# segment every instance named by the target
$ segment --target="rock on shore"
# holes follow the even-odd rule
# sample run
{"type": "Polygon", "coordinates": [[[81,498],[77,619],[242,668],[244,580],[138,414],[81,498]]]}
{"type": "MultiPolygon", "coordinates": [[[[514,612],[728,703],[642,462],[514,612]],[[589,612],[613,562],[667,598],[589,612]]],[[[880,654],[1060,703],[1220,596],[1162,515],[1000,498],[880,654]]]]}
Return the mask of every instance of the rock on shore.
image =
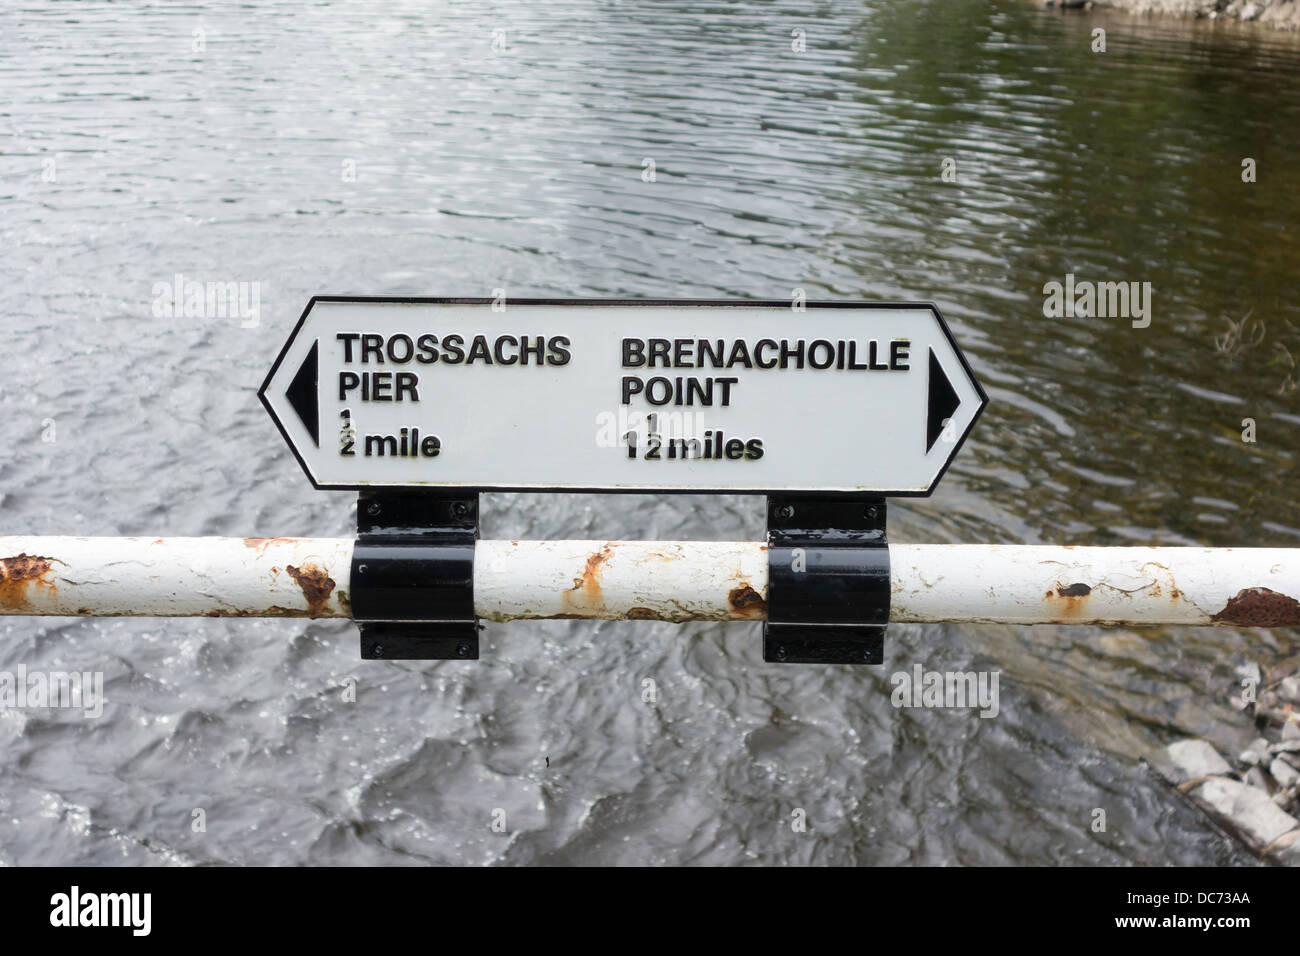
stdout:
{"type": "Polygon", "coordinates": [[[1226,830],[1266,860],[1281,865],[1300,865],[1300,820],[1285,811],[1278,803],[1290,803],[1290,795],[1285,793],[1271,797],[1263,780],[1258,784],[1236,780],[1231,767],[1208,742],[1187,738],[1151,755],[1149,763],[1165,780],[1187,796],[1226,830]]]}
{"type": "Polygon", "coordinates": [[[1154,14],[1188,16],[1211,19],[1225,19],[1262,23],[1279,29],[1294,30],[1300,29],[1300,0],[1096,0],[1044,0],[1045,5],[1069,8],[1100,6],[1109,7],[1135,14],[1154,14]]]}
{"type": "Polygon", "coordinates": [[[1236,769],[1207,742],[1196,738],[1177,741],[1149,756],[1148,763],[1155,771],[1261,857],[1277,864],[1300,866],[1300,654],[1278,662],[1264,675],[1256,662],[1246,662],[1237,669],[1240,693],[1234,693],[1229,703],[1252,718],[1257,735],[1236,758],[1236,769]]]}

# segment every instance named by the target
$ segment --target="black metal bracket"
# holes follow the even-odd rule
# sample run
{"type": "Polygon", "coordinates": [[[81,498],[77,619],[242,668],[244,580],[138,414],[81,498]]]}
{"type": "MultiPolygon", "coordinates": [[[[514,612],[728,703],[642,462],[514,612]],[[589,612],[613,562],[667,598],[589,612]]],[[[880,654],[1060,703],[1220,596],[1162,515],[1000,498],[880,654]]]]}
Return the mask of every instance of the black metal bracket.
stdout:
{"type": "Polygon", "coordinates": [[[886,529],[886,504],[884,498],[768,496],[767,535],[769,576],[768,618],[763,631],[763,655],[766,662],[797,663],[883,664],[884,631],[890,616],[890,568],[886,529]]]}
{"type": "Polygon", "coordinates": [[[479,658],[478,624],[474,612],[473,583],[474,549],[479,533],[478,493],[406,492],[361,490],[358,500],[358,532],[351,569],[351,609],[360,631],[361,658],[366,659],[441,660],[479,658]]]}

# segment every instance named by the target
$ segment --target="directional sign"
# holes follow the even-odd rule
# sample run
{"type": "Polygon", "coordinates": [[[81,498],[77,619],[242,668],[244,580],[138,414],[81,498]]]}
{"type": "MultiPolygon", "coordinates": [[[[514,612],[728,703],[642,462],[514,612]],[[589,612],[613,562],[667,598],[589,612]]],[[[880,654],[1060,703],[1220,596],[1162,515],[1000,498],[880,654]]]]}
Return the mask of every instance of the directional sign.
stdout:
{"type": "Polygon", "coordinates": [[[401,299],[318,296],[311,300],[258,393],[316,488],[424,486],[487,490],[660,491],[741,493],[814,492],[929,495],[988,400],[935,306],[929,304],[700,300],[401,299]]]}

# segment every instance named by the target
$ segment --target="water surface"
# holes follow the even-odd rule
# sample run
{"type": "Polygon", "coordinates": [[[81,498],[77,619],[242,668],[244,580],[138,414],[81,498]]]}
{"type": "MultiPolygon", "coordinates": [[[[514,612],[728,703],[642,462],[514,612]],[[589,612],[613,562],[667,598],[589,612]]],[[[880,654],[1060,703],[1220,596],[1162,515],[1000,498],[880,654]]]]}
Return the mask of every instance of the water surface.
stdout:
{"type": "MultiPolygon", "coordinates": [[[[618,3],[269,3],[204,7],[137,3],[9,6],[0,11],[0,308],[6,334],[0,390],[0,525],[7,534],[348,535],[355,526],[350,495],[312,491],[256,399],[256,387],[309,296],[316,293],[557,296],[836,298],[937,301],[993,400],[934,498],[894,503],[889,532],[897,541],[1296,546],[1300,307],[1296,305],[1300,48],[1291,39],[1251,29],[1047,12],[1025,2],[618,3]],[[1153,283],[1152,321],[1044,318],[1042,286],[1065,278],[1153,283]],[[175,276],[261,284],[261,321],[155,318],[152,288],[175,276]],[[1093,27],[1107,29],[1107,52],[1089,51],[1093,27]],[[1257,183],[1240,181],[1244,157],[1257,161],[1257,183]],[[1257,421],[1257,443],[1240,441],[1245,417],[1257,421]]],[[[1145,773],[1137,758],[1163,741],[1199,733],[1232,752],[1249,731],[1225,703],[1237,664],[1270,661],[1294,647],[1295,631],[891,626],[884,669],[764,666],[756,626],[548,623],[489,626],[479,663],[359,662],[354,628],[342,622],[0,619],[0,667],[104,670],[109,704],[101,721],[49,710],[0,714],[0,863],[1243,863],[1251,858],[1145,773]],[[1000,716],[892,708],[889,675],[919,662],[934,670],[1001,670],[1000,716]],[[790,831],[792,809],[807,811],[809,832],[790,831]],[[356,677],[358,701],[343,702],[339,682],[356,677]],[[657,706],[641,702],[644,679],[657,682],[657,706]],[[509,833],[490,831],[495,808],[505,809],[509,833]],[[1107,810],[1107,832],[1092,832],[1093,809],[1107,810]]],[[[756,539],[763,531],[761,501],[738,497],[494,495],[485,497],[484,536],[756,539]]]]}

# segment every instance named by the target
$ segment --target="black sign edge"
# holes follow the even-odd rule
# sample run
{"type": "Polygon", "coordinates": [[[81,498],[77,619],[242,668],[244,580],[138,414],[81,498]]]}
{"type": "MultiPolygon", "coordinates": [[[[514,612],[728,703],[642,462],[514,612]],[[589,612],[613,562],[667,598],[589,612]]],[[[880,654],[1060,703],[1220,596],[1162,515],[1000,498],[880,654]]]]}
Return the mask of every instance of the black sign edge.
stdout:
{"type": "Polygon", "coordinates": [[[271,384],[317,301],[325,297],[312,296],[281,347],[278,354],[257,393],[259,400],[270,416],[285,443],[315,490],[330,490],[329,486],[324,486],[318,483],[288,432],[267,396],[271,384]]]}
{"type": "MultiPolygon", "coordinates": [[[[961,450],[990,400],[936,303],[927,301],[807,300],[804,307],[824,309],[929,309],[981,400],[978,408],[933,481],[924,491],[886,491],[855,489],[758,488],[754,489],[712,488],[669,489],[637,488],[469,485],[461,484],[390,485],[376,484],[324,484],[317,481],[266,395],[272,381],[317,302],[467,305],[492,305],[499,299],[491,297],[362,296],[321,294],[312,296],[283,344],[257,395],[314,490],[331,491],[388,490],[409,492],[453,489],[478,493],[537,493],[677,495],[684,494],[745,495],[798,494],[810,497],[840,497],[847,495],[917,498],[930,498],[961,450]]],[[[591,306],[637,306],[666,307],[681,306],[791,308],[791,300],[671,298],[667,299],[615,298],[505,298],[506,305],[591,306]]]]}

